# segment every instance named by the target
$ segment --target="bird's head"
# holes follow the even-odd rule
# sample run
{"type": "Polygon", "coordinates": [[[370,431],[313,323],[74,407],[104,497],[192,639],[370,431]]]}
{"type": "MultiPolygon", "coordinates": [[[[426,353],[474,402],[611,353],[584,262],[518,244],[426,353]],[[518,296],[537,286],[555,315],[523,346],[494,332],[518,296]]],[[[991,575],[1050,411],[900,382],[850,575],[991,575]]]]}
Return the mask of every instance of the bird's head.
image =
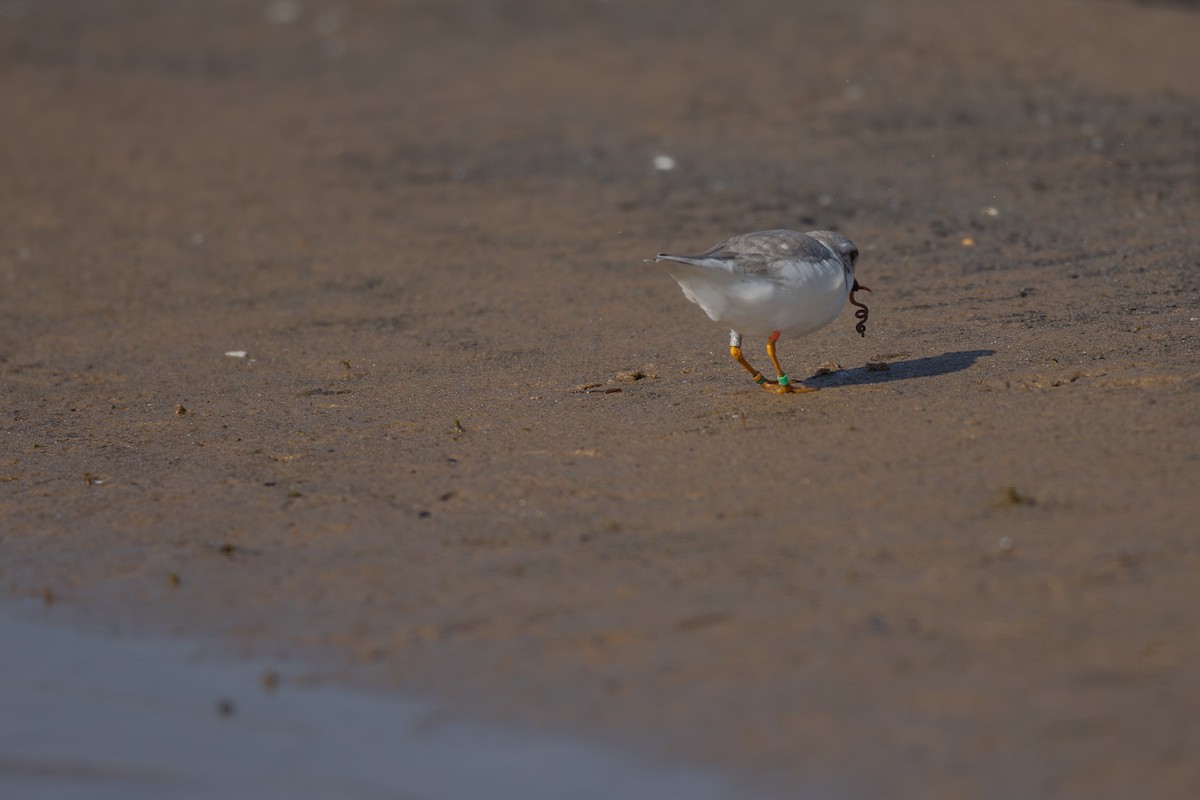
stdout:
{"type": "Polygon", "coordinates": [[[840,258],[848,271],[852,276],[859,253],[857,246],[849,239],[843,235],[833,231],[822,230],[809,232],[809,236],[813,237],[827,246],[840,258]]]}

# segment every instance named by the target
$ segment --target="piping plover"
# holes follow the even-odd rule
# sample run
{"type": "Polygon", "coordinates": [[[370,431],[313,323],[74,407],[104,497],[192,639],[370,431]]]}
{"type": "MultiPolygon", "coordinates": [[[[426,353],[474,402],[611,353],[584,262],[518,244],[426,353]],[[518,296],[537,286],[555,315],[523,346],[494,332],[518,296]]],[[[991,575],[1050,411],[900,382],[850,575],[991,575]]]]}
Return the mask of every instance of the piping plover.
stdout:
{"type": "Polygon", "coordinates": [[[828,231],[797,232],[786,230],[773,230],[736,235],[693,257],[661,253],[647,263],[660,263],[678,283],[687,299],[701,307],[712,320],[731,326],[730,351],[733,358],[752,375],[755,382],[777,393],[816,391],[792,384],[776,357],[776,343],[781,336],[803,336],[826,326],[838,315],[847,300],[858,308],[856,330],[864,337],[868,308],[854,299],[854,291],[871,291],[856,281],[853,273],[859,252],[854,243],[839,233],[828,231]],[[778,375],[776,380],[767,379],[746,360],[741,351],[742,334],[766,337],[766,351],[778,375]]]}

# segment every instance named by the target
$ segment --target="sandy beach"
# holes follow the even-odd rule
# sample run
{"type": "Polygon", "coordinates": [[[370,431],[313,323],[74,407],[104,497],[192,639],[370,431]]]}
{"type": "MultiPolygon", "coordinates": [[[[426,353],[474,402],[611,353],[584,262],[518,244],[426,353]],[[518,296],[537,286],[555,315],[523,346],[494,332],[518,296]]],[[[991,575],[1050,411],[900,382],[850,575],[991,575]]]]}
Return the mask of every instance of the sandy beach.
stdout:
{"type": "MultiPolygon", "coordinates": [[[[1192,798],[1200,795],[1200,237],[1200,12],[1195,3],[1073,2],[744,2],[487,0],[301,2],[6,1],[0,15],[0,582],[10,605],[42,603],[46,617],[209,644],[215,652],[297,662],[329,685],[394,689],[435,701],[452,716],[557,732],[719,770],[780,798],[814,785],[836,798],[1192,798]],[[872,314],[863,338],[849,309],[822,332],[780,343],[781,362],[814,393],[779,396],[760,390],[728,356],[728,336],[645,259],[659,252],[698,252],[736,232],[835,229],[856,241],[872,314]]],[[[761,342],[746,341],[747,356],[766,365],[761,342]]]]}

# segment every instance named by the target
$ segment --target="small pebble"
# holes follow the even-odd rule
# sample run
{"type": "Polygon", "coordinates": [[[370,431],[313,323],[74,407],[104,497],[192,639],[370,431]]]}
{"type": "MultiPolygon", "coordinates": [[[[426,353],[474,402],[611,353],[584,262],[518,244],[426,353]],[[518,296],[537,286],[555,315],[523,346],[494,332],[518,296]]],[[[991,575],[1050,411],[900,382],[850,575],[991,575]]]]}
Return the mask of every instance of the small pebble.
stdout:
{"type": "Polygon", "coordinates": [[[999,495],[996,500],[996,505],[1001,506],[1034,505],[1037,500],[1021,492],[1014,486],[1007,486],[999,495]]]}

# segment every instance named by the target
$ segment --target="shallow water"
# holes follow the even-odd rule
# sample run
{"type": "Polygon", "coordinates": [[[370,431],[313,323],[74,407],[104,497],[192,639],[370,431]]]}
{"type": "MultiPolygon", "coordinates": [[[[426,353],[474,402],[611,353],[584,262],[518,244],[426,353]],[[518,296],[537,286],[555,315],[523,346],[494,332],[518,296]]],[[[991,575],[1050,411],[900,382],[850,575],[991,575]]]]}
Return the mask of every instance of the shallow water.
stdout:
{"type": "Polygon", "coordinates": [[[189,644],[174,641],[118,639],[39,623],[0,612],[0,796],[16,798],[205,798],[209,797],[300,798],[746,798],[720,776],[699,770],[650,765],[597,746],[490,725],[436,721],[432,704],[392,694],[368,694],[341,689],[291,685],[285,680],[272,689],[263,680],[269,669],[260,663],[197,661],[189,644]]]}

